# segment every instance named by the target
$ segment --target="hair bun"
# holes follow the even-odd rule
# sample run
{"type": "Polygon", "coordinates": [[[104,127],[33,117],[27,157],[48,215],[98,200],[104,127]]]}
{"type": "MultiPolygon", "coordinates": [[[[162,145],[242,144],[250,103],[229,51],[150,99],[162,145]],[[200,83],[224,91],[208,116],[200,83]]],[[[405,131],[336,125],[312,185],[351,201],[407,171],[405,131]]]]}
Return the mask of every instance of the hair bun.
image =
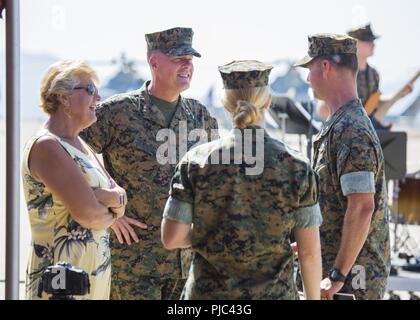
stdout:
{"type": "Polygon", "coordinates": [[[235,115],[233,119],[233,120],[235,124],[238,128],[244,128],[253,123],[260,117],[259,111],[256,109],[254,105],[247,101],[242,100],[238,100],[237,102],[237,106],[235,111],[235,115]]]}

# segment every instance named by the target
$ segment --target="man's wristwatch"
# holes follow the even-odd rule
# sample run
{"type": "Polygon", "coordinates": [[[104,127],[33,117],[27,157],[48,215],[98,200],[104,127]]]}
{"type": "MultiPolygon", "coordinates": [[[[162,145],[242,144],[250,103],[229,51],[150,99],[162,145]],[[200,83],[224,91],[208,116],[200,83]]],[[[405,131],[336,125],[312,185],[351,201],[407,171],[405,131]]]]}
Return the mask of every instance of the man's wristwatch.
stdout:
{"type": "Polygon", "coordinates": [[[342,282],[344,283],[346,279],[346,275],[345,277],[338,268],[333,268],[329,273],[328,278],[333,282],[342,282]]]}

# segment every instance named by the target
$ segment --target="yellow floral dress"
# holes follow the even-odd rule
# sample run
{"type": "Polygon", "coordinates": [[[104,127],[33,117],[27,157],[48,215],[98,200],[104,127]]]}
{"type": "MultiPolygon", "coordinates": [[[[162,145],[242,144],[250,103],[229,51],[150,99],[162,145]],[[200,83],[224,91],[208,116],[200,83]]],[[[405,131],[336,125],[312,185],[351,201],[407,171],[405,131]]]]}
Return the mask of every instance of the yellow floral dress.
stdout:
{"type": "Polygon", "coordinates": [[[43,183],[37,180],[32,176],[28,166],[28,160],[31,149],[36,140],[45,135],[51,135],[55,137],[80,168],[89,185],[93,187],[108,188],[112,187],[112,182],[93,154],[88,155],[43,129],[26,143],[23,154],[22,173],[24,192],[28,210],[32,235],[32,249],[28,263],[26,279],[26,299],[48,299],[49,295],[44,292],[42,297],[38,297],[38,290],[42,274],[47,267],[61,261],[65,261],[83,270],[88,273],[90,282],[90,293],[82,297],[75,296],[76,299],[109,299],[111,275],[111,261],[109,245],[109,234],[108,230],[95,231],[81,227],[77,222],[72,219],[67,209],[46,187],[43,183]]]}

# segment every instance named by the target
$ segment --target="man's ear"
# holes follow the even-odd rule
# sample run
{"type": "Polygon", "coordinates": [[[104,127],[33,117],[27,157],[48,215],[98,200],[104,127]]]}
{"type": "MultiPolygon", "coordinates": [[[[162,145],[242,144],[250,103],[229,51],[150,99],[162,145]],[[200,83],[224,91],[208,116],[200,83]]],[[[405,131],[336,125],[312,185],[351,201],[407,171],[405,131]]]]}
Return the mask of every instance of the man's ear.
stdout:
{"type": "Polygon", "coordinates": [[[150,58],[149,59],[149,64],[152,69],[156,69],[158,65],[157,59],[155,54],[151,54],[150,58]]]}
{"type": "Polygon", "coordinates": [[[331,61],[325,59],[321,61],[321,66],[322,74],[324,79],[328,79],[330,77],[331,73],[333,70],[333,65],[331,61]]]}

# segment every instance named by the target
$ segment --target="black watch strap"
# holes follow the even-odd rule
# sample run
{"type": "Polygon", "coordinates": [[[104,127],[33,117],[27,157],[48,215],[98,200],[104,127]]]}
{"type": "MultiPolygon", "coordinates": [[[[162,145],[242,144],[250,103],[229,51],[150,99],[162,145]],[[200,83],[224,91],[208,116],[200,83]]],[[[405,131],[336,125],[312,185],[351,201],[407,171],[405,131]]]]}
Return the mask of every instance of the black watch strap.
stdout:
{"type": "Polygon", "coordinates": [[[333,268],[329,273],[329,279],[334,282],[342,282],[344,283],[346,279],[346,276],[342,274],[340,270],[337,268],[333,268]]]}

